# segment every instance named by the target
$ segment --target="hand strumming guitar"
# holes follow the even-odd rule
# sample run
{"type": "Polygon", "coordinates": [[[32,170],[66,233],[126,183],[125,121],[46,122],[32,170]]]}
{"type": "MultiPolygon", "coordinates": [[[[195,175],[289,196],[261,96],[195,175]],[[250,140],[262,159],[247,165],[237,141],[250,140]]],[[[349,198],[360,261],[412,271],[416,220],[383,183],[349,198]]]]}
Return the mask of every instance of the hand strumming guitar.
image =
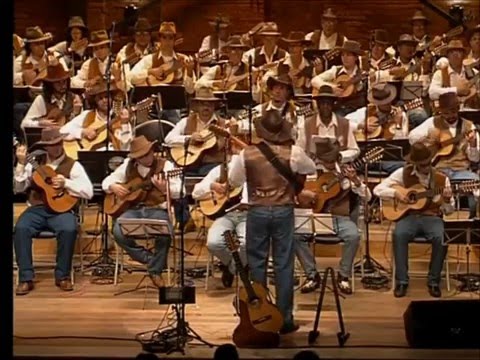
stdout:
{"type": "Polygon", "coordinates": [[[406,196],[407,195],[398,191],[395,191],[395,199],[402,203],[409,204],[413,202],[406,196]]]}
{"type": "Polygon", "coordinates": [[[51,127],[56,125],[56,121],[52,119],[42,119],[38,121],[38,125],[41,127],[51,127]]]}
{"type": "MultiPolygon", "coordinates": [[[[368,117],[366,122],[367,128],[367,132],[370,133],[374,132],[378,127],[379,126],[378,119],[377,117],[368,117]]],[[[358,130],[364,130],[365,128],[365,122],[363,122],[358,125],[358,130]]]]}
{"type": "Polygon", "coordinates": [[[350,165],[348,165],[344,167],[343,172],[346,177],[357,187],[358,187],[361,185],[361,181],[357,174],[356,170],[350,165]]]}
{"type": "Polygon", "coordinates": [[[339,97],[343,95],[344,91],[344,89],[340,86],[335,86],[337,87],[333,87],[333,92],[335,96],[339,97]]]}
{"type": "Polygon", "coordinates": [[[474,148],[477,146],[477,142],[476,131],[473,131],[473,130],[466,133],[465,137],[467,141],[470,146],[470,147],[474,148]]]}
{"type": "Polygon", "coordinates": [[[26,164],[27,148],[25,145],[19,145],[16,149],[16,150],[15,154],[19,164],[25,165],[26,164]]]}
{"type": "Polygon", "coordinates": [[[159,67],[155,68],[152,68],[148,70],[148,75],[151,75],[155,77],[156,79],[161,80],[162,80],[164,75],[164,71],[163,68],[159,67]]]}
{"type": "Polygon", "coordinates": [[[121,184],[113,184],[109,186],[109,190],[117,196],[119,197],[123,197],[129,194],[129,190],[126,188],[121,184]]]}
{"type": "Polygon", "coordinates": [[[63,175],[59,174],[56,175],[56,176],[52,178],[52,187],[55,189],[63,189],[65,186],[65,178],[63,175]]]}
{"type": "Polygon", "coordinates": [[[408,71],[405,68],[401,67],[395,67],[389,70],[389,74],[396,78],[401,79],[402,79],[406,76],[408,71]]]}
{"type": "Polygon", "coordinates": [[[324,66],[322,60],[318,58],[317,58],[313,60],[312,65],[314,66],[315,74],[317,74],[317,75],[325,71],[324,66]]]}
{"type": "Polygon", "coordinates": [[[460,80],[456,87],[457,87],[457,94],[460,96],[466,96],[470,94],[470,87],[467,80],[461,79],[460,80]]]}
{"type": "Polygon", "coordinates": [[[201,134],[197,132],[196,132],[191,135],[190,140],[191,142],[196,144],[200,144],[204,142],[203,138],[201,134]]]}
{"type": "Polygon", "coordinates": [[[442,195],[445,202],[449,202],[453,194],[452,190],[450,186],[444,188],[442,195]]]}
{"type": "Polygon", "coordinates": [[[297,201],[301,208],[307,208],[311,207],[316,200],[318,195],[314,192],[310,190],[305,190],[304,188],[297,196],[297,201]]]}
{"type": "Polygon", "coordinates": [[[211,182],[210,189],[213,191],[221,195],[226,195],[227,191],[227,185],[224,183],[213,182],[212,184],[211,182]]]}
{"type": "Polygon", "coordinates": [[[154,186],[160,191],[163,193],[166,193],[167,187],[167,182],[164,177],[160,174],[156,174],[151,177],[151,181],[154,186]]]}
{"type": "Polygon", "coordinates": [[[95,129],[90,128],[86,128],[82,130],[81,134],[82,138],[85,138],[90,141],[95,139],[97,135],[95,129]]]}

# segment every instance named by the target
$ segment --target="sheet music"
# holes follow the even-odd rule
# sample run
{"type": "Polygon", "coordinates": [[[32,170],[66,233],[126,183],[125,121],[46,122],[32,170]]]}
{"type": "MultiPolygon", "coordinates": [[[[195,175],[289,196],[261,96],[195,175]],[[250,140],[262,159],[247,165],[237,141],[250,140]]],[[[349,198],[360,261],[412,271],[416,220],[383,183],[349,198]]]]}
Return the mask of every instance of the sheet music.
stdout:
{"type": "Polygon", "coordinates": [[[327,213],[313,213],[313,209],[306,209],[294,208],[295,224],[295,233],[300,234],[308,234],[331,235],[336,235],[333,225],[333,218],[331,214],[327,213]]]}

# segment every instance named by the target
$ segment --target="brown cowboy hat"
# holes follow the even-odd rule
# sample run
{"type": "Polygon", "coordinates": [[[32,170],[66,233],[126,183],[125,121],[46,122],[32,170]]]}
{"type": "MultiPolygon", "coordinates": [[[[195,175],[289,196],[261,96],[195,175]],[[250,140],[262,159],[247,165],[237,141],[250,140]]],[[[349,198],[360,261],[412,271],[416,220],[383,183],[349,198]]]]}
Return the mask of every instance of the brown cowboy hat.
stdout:
{"type": "Polygon", "coordinates": [[[243,51],[248,50],[250,47],[246,45],[242,42],[241,37],[240,35],[232,35],[234,36],[230,36],[227,42],[224,46],[223,49],[224,51],[228,51],[231,49],[240,49],[243,51]]]}
{"type": "Polygon", "coordinates": [[[57,64],[53,65],[48,65],[47,70],[47,76],[42,80],[49,82],[53,82],[62,81],[67,79],[71,77],[70,76],[69,72],[65,70],[62,64],[58,62],[57,64]]]}
{"type": "Polygon", "coordinates": [[[430,164],[434,154],[423,142],[419,142],[412,144],[409,154],[404,157],[405,161],[415,165],[416,164],[421,165],[425,165],[430,164]]]}
{"type": "Polygon", "coordinates": [[[201,87],[197,89],[195,93],[195,97],[190,100],[194,101],[205,102],[205,101],[212,102],[219,102],[222,100],[221,99],[215,96],[211,87],[201,87]]]}
{"type": "Polygon", "coordinates": [[[388,46],[390,43],[388,33],[386,30],[382,29],[374,29],[372,33],[372,38],[373,42],[378,43],[382,45],[388,46]]]}
{"type": "Polygon", "coordinates": [[[283,119],[279,111],[272,109],[265,112],[263,116],[254,120],[255,129],[257,136],[263,139],[276,144],[283,144],[289,142],[293,142],[292,133],[292,127],[291,123],[283,119]]]}
{"type": "Polygon", "coordinates": [[[322,18],[327,18],[337,20],[338,18],[335,13],[334,13],[332,8],[327,8],[322,15],[322,18]]]}
{"type": "Polygon", "coordinates": [[[83,18],[79,16],[71,16],[68,22],[68,27],[69,29],[74,28],[74,27],[87,29],[87,27],[84,22],[83,18]]]}
{"type": "Polygon", "coordinates": [[[401,34],[397,42],[397,46],[399,46],[403,44],[409,44],[413,46],[417,46],[418,42],[419,41],[415,40],[413,36],[409,34],[401,34]]]}
{"type": "Polygon", "coordinates": [[[96,31],[93,31],[90,36],[90,40],[88,46],[89,47],[93,47],[102,45],[110,43],[109,35],[108,34],[106,30],[100,30],[96,31]]]}
{"type": "Polygon", "coordinates": [[[20,53],[22,50],[24,46],[24,41],[21,37],[16,34],[13,34],[13,49],[15,53],[16,54],[20,53]]]}
{"type": "Polygon", "coordinates": [[[35,147],[39,146],[54,145],[59,143],[63,141],[65,136],[65,135],[61,134],[59,128],[57,127],[46,127],[48,128],[43,128],[41,132],[41,139],[34,144],[35,147]]]}
{"type": "Polygon", "coordinates": [[[282,38],[282,41],[286,42],[288,45],[297,44],[307,46],[311,45],[311,41],[305,39],[305,33],[301,31],[291,31],[288,36],[287,38],[282,38]]]}
{"type": "Polygon", "coordinates": [[[176,24],[173,22],[171,22],[165,21],[161,23],[158,32],[160,34],[167,34],[174,35],[174,38],[178,38],[179,36],[176,29],[176,24]]]}
{"type": "Polygon", "coordinates": [[[268,89],[271,90],[275,84],[282,84],[288,87],[293,96],[294,92],[292,80],[288,73],[282,73],[275,76],[270,76],[267,80],[266,84],[268,89]]]}
{"type": "Polygon", "coordinates": [[[139,17],[134,26],[134,32],[150,32],[154,29],[153,28],[148,19],[144,17],[139,17]]]}
{"type": "Polygon", "coordinates": [[[386,83],[377,83],[372,86],[369,92],[367,97],[369,102],[378,105],[384,105],[389,104],[395,99],[397,95],[397,91],[396,87],[390,84],[386,83]]]}
{"type": "MultiPolygon", "coordinates": [[[[107,87],[107,83],[106,81],[102,81],[102,82],[87,89],[86,88],[85,95],[88,97],[95,97],[95,96],[100,94],[105,93],[108,91],[107,87]]],[[[122,93],[122,90],[118,88],[114,82],[110,82],[110,91],[114,94],[122,93]]]]}
{"type": "Polygon", "coordinates": [[[337,98],[338,97],[334,94],[332,86],[326,85],[322,85],[316,94],[311,96],[314,99],[325,98],[329,98],[333,100],[336,100],[337,98]]]}
{"type": "Polygon", "coordinates": [[[343,45],[343,46],[337,48],[341,51],[348,52],[361,56],[365,54],[365,53],[361,48],[361,46],[359,42],[351,40],[346,40],[343,45]]]}
{"type": "Polygon", "coordinates": [[[136,137],[131,141],[130,147],[130,151],[128,156],[133,159],[141,158],[147,154],[157,142],[157,140],[151,141],[150,141],[143,135],[136,137]]]}
{"type": "Polygon", "coordinates": [[[416,10],[413,15],[411,19],[410,18],[410,22],[419,21],[423,21],[429,23],[430,21],[424,14],[422,10],[416,10]]]}
{"type": "Polygon", "coordinates": [[[218,16],[209,19],[208,23],[210,26],[222,28],[228,28],[231,24],[229,17],[224,16],[220,14],[218,16]]]}
{"type": "Polygon", "coordinates": [[[42,29],[38,26],[33,26],[35,27],[27,27],[26,30],[24,40],[25,43],[30,43],[46,41],[51,40],[53,38],[51,33],[44,33],[42,29]]]}
{"type": "Polygon", "coordinates": [[[449,93],[444,93],[439,96],[438,103],[438,107],[440,110],[445,109],[443,110],[451,109],[457,109],[459,105],[459,100],[457,94],[454,92],[447,92],[449,93]]]}
{"type": "Polygon", "coordinates": [[[317,159],[327,162],[337,162],[340,158],[340,147],[337,139],[328,137],[322,138],[317,138],[317,137],[313,139],[315,146],[316,150],[315,155],[317,159]]]}
{"type": "Polygon", "coordinates": [[[280,36],[281,34],[282,33],[278,31],[278,25],[274,22],[266,22],[261,29],[257,34],[259,36],[280,36]]]}
{"type": "Polygon", "coordinates": [[[464,45],[461,39],[453,39],[449,41],[444,51],[446,55],[450,50],[461,50],[465,52],[467,51],[467,49],[464,45]]]}

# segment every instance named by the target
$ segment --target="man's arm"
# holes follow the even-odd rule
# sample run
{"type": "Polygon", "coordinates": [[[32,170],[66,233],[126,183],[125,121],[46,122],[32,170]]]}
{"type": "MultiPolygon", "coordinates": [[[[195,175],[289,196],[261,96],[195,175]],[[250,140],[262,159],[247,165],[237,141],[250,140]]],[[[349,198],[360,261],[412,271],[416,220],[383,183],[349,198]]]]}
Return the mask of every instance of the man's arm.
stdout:
{"type": "Polygon", "coordinates": [[[121,184],[125,183],[126,179],[126,172],[127,166],[131,159],[127,157],[124,161],[119,167],[115,169],[115,171],[106,177],[102,182],[102,189],[107,193],[111,193],[110,186],[114,184],[121,184]]]}
{"type": "Polygon", "coordinates": [[[65,188],[74,196],[86,199],[91,199],[93,196],[93,186],[90,179],[86,173],[84,168],[79,162],[75,162],[75,163],[71,170],[70,177],[65,179],[65,188]]]}
{"type": "Polygon", "coordinates": [[[396,190],[391,187],[394,185],[404,186],[403,178],[403,174],[404,168],[399,168],[382,181],[375,187],[373,191],[374,195],[378,197],[387,199],[395,197],[395,192],[396,190]]]}
{"type": "Polygon", "coordinates": [[[183,118],[180,122],[177,123],[173,129],[169,132],[165,138],[165,144],[170,145],[180,145],[185,143],[185,139],[189,138],[191,136],[187,135],[184,135],[187,122],[187,118],[183,118]]]}
{"type": "Polygon", "coordinates": [[[87,110],[85,111],[84,111],[60,128],[60,133],[65,135],[69,138],[78,139],[82,139],[83,124],[86,117],[89,112],[95,110],[87,110]]]}
{"type": "Polygon", "coordinates": [[[192,194],[193,199],[197,200],[205,197],[210,194],[212,190],[210,187],[212,183],[218,181],[220,174],[220,167],[222,166],[217,166],[210,171],[200,182],[195,185],[192,194]]]}
{"type": "Polygon", "coordinates": [[[231,164],[228,175],[229,181],[232,186],[237,187],[241,186],[245,183],[246,179],[246,172],[244,158],[244,150],[242,150],[238,156],[232,158],[231,164]]]}

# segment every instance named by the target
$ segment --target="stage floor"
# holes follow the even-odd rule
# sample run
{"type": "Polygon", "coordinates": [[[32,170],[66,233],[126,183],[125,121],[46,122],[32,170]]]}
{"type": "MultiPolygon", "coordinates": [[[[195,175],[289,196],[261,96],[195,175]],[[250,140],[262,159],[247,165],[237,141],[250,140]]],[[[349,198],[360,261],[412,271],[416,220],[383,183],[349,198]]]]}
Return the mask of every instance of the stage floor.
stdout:
{"type": "MultiPolygon", "coordinates": [[[[35,291],[26,296],[14,298],[14,355],[22,357],[133,358],[142,350],[140,343],[135,341],[135,334],[166,326],[171,317],[167,315],[167,305],[158,305],[158,294],[151,289],[144,304],[144,291],[115,296],[116,292],[134,287],[142,277],[139,273],[125,273],[117,286],[91,284],[91,276],[77,276],[75,290],[69,293],[62,292],[56,288],[51,274],[39,274],[35,291]]],[[[411,300],[431,300],[427,292],[424,279],[413,279],[407,297],[399,299],[394,298],[391,291],[376,291],[364,289],[358,279],[355,293],[341,301],[346,329],[351,335],[344,348],[338,348],[336,334],[339,330],[332,292],[327,291],[319,328],[320,334],[315,345],[322,359],[479,359],[480,350],[420,350],[408,348],[404,333],[403,314],[411,300]]],[[[195,280],[197,292],[196,304],[187,306],[187,320],[191,326],[203,339],[216,345],[231,342],[231,335],[237,323],[232,304],[234,289],[222,289],[218,273],[215,278],[210,283],[210,290],[205,293],[203,280],[195,280]]],[[[304,295],[297,291],[295,297],[296,308],[295,317],[301,326],[298,332],[283,337],[280,349],[251,350],[240,349],[241,359],[291,359],[300,348],[308,347],[307,336],[313,325],[317,293],[304,295]]],[[[211,359],[214,348],[189,343],[186,348],[186,358],[211,359]]],[[[459,293],[453,288],[449,294],[444,288],[443,299],[478,299],[478,293],[459,293]]],[[[170,355],[157,354],[160,358],[184,356],[177,352],[170,355]]],[[[330,262],[335,263],[336,259],[326,259],[323,266],[330,262]]]]}

